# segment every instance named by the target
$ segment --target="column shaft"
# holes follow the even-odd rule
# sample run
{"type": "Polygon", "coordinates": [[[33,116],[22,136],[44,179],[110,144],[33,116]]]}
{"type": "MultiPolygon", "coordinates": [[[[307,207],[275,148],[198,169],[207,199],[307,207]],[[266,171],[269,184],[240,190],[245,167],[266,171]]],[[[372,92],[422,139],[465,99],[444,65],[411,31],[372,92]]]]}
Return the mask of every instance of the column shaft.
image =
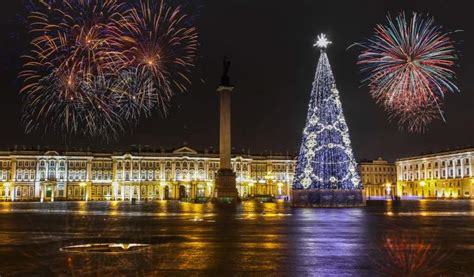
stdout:
{"type": "Polygon", "coordinates": [[[231,169],[231,98],[231,90],[225,89],[220,91],[220,169],[231,169]]]}

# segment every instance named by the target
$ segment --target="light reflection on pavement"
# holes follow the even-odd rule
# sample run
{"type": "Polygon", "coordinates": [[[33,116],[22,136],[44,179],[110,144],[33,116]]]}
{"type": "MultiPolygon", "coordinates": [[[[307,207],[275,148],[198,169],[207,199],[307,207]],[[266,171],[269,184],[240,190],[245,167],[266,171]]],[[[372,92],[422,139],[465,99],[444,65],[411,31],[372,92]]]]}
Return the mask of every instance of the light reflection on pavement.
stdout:
{"type": "Polygon", "coordinates": [[[100,202],[10,203],[0,203],[0,275],[158,275],[289,275],[349,275],[368,276],[394,274],[394,269],[405,274],[444,274],[463,273],[469,275],[474,273],[471,259],[474,255],[474,201],[427,201],[404,201],[400,206],[392,203],[374,202],[365,208],[343,209],[292,209],[283,203],[259,203],[245,202],[239,206],[223,207],[206,204],[196,204],[173,202],[146,202],[136,205],[118,202],[100,202]],[[140,252],[108,255],[97,253],[80,254],[60,252],[60,248],[79,244],[116,243],[146,243],[152,246],[140,252]],[[418,260],[409,260],[411,256],[419,256],[418,260]]]}

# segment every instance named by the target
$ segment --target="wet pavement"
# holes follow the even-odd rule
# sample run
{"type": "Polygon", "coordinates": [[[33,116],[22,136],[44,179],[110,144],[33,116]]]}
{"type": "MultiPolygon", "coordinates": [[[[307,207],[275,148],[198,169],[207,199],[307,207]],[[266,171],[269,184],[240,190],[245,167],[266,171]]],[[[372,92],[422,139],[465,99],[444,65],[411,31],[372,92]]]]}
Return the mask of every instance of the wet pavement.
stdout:
{"type": "Polygon", "coordinates": [[[109,275],[150,276],[155,275],[178,276],[288,276],[345,276],[379,276],[412,274],[421,275],[459,275],[472,276],[474,272],[474,201],[424,201],[406,201],[396,205],[389,202],[371,202],[368,207],[348,209],[292,209],[285,203],[265,203],[245,202],[238,206],[222,207],[209,204],[194,204],[174,202],[145,202],[135,205],[117,202],[0,203],[0,276],[57,276],[109,275]],[[134,243],[151,245],[134,251],[94,253],[67,252],[59,250],[67,245],[108,244],[125,244],[134,243]]]}

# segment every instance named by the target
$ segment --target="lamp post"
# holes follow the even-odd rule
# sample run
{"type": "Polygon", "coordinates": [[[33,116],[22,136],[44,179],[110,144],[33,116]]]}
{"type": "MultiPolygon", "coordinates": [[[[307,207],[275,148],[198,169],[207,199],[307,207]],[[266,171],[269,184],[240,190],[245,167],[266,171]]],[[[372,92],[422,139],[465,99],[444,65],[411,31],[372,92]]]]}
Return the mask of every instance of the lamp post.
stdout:
{"type": "Polygon", "coordinates": [[[422,198],[424,198],[424,187],[426,183],[424,182],[426,181],[422,181],[421,180],[420,185],[422,189],[422,198]]]}
{"type": "Polygon", "coordinates": [[[278,196],[281,197],[282,195],[282,191],[283,183],[279,182],[277,185],[278,189],[278,196]]]}
{"type": "Polygon", "coordinates": [[[5,201],[7,201],[8,197],[9,193],[10,195],[10,189],[11,185],[10,183],[6,183],[4,184],[5,190],[5,201]]]}
{"type": "Polygon", "coordinates": [[[112,185],[113,193],[113,197],[114,201],[117,201],[118,191],[118,184],[119,186],[118,182],[113,182],[112,185]]]}
{"type": "Polygon", "coordinates": [[[391,198],[391,183],[387,183],[386,186],[386,198],[390,198],[389,197],[391,198]]]}

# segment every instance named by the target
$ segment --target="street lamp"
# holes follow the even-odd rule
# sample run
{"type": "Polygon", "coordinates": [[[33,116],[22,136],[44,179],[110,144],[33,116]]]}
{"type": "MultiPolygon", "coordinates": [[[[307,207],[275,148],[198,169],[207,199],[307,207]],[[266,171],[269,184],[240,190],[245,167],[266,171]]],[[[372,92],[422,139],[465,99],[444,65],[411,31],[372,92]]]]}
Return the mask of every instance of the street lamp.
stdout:
{"type": "Polygon", "coordinates": [[[117,183],[116,181],[112,183],[112,189],[113,197],[114,201],[117,201],[118,192],[118,188],[119,186],[118,181],[117,183]]]}
{"type": "Polygon", "coordinates": [[[213,193],[212,189],[213,191],[214,184],[210,179],[207,183],[207,188],[209,197],[213,197],[213,193]]]}
{"type": "Polygon", "coordinates": [[[387,183],[386,186],[386,191],[387,199],[390,195],[391,197],[391,183],[387,183]]]}
{"type": "Polygon", "coordinates": [[[426,183],[424,182],[426,181],[421,181],[420,184],[422,188],[422,198],[424,198],[424,187],[426,183]]]}
{"type": "Polygon", "coordinates": [[[282,195],[282,191],[283,183],[280,182],[277,184],[278,188],[278,195],[281,196],[282,195]]]}
{"type": "Polygon", "coordinates": [[[249,195],[253,196],[252,187],[255,185],[254,182],[250,182],[248,185],[249,189],[249,195]]]}
{"type": "Polygon", "coordinates": [[[7,201],[9,192],[10,192],[11,183],[7,183],[9,182],[5,183],[4,182],[5,197],[5,201],[7,201]]]}

